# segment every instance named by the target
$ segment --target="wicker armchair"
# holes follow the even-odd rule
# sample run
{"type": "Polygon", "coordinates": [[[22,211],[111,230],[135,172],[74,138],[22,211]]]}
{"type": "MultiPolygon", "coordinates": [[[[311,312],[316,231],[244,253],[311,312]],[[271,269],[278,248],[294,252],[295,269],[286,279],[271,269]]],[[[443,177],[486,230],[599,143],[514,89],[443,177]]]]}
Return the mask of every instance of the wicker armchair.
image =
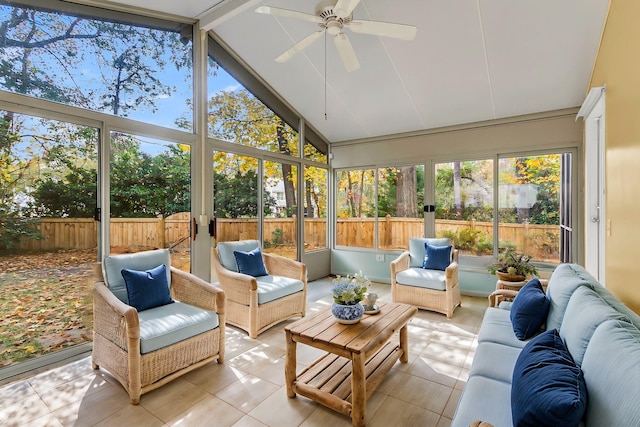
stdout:
{"type": "Polygon", "coordinates": [[[94,338],[92,356],[93,369],[104,368],[123,385],[129,394],[131,403],[138,404],[142,394],[153,390],[184,374],[215,360],[223,364],[225,348],[225,296],[223,291],[191,274],[170,267],[170,290],[174,303],[141,311],[127,304],[127,290],[118,274],[124,268],[142,270],[150,270],[161,263],[170,266],[169,250],[159,250],[107,257],[97,269],[98,280],[94,287],[94,338]]]}
{"type": "Polygon", "coordinates": [[[249,251],[259,248],[259,243],[256,239],[230,242],[220,242],[213,250],[212,262],[220,285],[227,297],[226,318],[227,323],[247,331],[251,338],[255,338],[261,333],[278,323],[293,317],[304,317],[306,312],[307,280],[306,264],[273,254],[262,253],[262,258],[268,275],[255,277],[240,273],[234,257],[234,250],[249,251]]]}
{"type": "Polygon", "coordinates": [[[451,242],[447,239],[411,238],[409,244],[409,250],[404,252],[400,256],[390,263],[392,299],[395,302],[411,304],[423,309],[443,313],[450,319],[453,315],[454,309],[461,304],[461,299],[458,278],[458,250],[452,246],[450,264],[444,271],[423,269],[422,264],[425,252],[424,246],[427,242],[435,246],[448,246],[451,242]]]}

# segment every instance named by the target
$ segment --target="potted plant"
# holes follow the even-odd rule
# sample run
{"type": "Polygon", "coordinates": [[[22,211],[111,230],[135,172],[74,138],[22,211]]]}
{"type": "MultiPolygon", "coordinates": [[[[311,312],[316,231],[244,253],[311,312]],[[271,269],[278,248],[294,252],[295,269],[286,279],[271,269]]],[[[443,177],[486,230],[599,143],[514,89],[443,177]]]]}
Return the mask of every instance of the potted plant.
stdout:
{"type": "Polygon", "coordinates": [[[362,317],[364,313],[364,307],[360,303],[365,297],[370,280],[360,272],[353,276],[347,275],[346,277],[338,276],[332,281],[334,285],[332,289],[333,298],[332,313],[340,323],[349,324],[357,323],[362,317]]]}
{"type": "Polygon", "coordinates": [[[513,248],[507,248],[498,255],[497,262],[488,266],[487,268],[490,273],[497,275],[500,280],[509,281],[523,281],[526,277],[538,274],[535,266],[530,263],[531,259],[529,256],[517,253],[513,248]]]}

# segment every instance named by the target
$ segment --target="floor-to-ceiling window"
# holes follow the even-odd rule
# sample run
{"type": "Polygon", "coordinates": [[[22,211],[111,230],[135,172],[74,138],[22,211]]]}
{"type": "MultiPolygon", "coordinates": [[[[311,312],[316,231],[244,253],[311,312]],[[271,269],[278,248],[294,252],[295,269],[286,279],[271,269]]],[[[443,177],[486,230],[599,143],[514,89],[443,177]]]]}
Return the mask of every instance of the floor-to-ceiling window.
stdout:
{"type": "Polygon", "coordinates": [[[94,217],[97,204],[97,153],[99,130],[94,127],[2,110],[0,117],[0,367],[6,367],[93,340],[92,318],[91,277],[92,266],[97,260],[97,226],[94,217]]]}
{"type": "Polygon", "coordinates": [[[440,237],[447,237],[451,239],[456,248],[460,250],[462,266],[477,263],[486,263],[493,254],[494,202],[494,161],[490,159],[435,163],[435,236],[440,237]]]}
{"type": "Polygon", "coordinates": [[[121,132],[111,132],[110,139],[111,148],[110,169],[110,254],[129,253],[160,248],[169,248],[172,266],[190,272],[191,202],[190,146],[183,144],[170,143],[159,140],[121,132]]]}

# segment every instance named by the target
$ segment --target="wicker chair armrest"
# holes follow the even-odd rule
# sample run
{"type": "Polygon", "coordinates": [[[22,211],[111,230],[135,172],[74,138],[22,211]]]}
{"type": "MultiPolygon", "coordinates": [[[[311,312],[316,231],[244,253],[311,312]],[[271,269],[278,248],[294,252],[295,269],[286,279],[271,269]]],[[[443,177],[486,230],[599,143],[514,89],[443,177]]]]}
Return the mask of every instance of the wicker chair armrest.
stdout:
{"type": "Polygon", "coordinates": [[[107,287],[103,282],[96,282],[94,286],[94,331],[98,333],[121,348],[126,350],[132,342],[138,341],[137,349],[139,352],[139,344],[140,332],[138,314],[137,310],[119,300],[107,287]]]}
{"type": "Polygon", "coordinates": [[[459,266],[457,262],[453,261],[445,270],[445,278],[447,290],[452,289],[458,282],[458,278],[459,266]]]}
{"type": "Polygon", "coordinates": [[[176,300],[208,310],[214,311],[219,314],[224,314],[225,306],[225,298],[224,291],[220,288],[218,288],[194,275],[175,268],[171,266],[171,287],[172,297],[176,300]]]}
{"type": "Polygon", "coordinates": [[[263,253],[263,259],[268,273],[272,275],[280,276],[297,279],[303,281],[306,287],[307,279],[306,265],[304,263],[277,255],[267,253],[263,253]]]}
{"type": "Polygon", "coordinates": [[[396,259],[390,262],[390,266],[391,274],[392,281],[395,281],[396,274],[409,268],[409,251],[405,251],[399,255],[396,259]]]}
{"type": "Polygon", "coordinates": [[[519,291],[500,289],[494,291],[490,294],[488,298],[490,307],[496,307],[503,301],[513,301],[519,291]]]}

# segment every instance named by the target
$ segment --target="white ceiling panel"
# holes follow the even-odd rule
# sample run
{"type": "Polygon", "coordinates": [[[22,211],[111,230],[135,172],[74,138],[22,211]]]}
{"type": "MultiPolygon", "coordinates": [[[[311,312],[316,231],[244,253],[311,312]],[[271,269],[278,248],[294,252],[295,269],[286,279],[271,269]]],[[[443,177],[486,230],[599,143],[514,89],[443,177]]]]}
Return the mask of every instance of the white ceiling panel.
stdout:
{"type": "MultiPolygon", "coordinates": [[[[609,0],[396,0],[361,0],[352,13],[354,19],[410,24],[417,27],[417,36],[411,41],[354,33],[347,29],[343,30],[350,40],[361,66],[357,71],[346,73],[329,34],[326,49],[326,75],[324,36],[285,63],[275,63],[275,58],[319,27],[311,22],[254,13],[256,6],[265,5],[314,14],[318,1],[302,0],[184,0],[156,0],[151,7],[145,0],[117,0],[117,2],[195,18],[223,10],[221,23],[212,29],[230,48],[331,142],[379,136],[578,106],[585,96],[609,0]]],[[[332,0],[322,0],[326,4],[333,4],[332,0]]]]}

